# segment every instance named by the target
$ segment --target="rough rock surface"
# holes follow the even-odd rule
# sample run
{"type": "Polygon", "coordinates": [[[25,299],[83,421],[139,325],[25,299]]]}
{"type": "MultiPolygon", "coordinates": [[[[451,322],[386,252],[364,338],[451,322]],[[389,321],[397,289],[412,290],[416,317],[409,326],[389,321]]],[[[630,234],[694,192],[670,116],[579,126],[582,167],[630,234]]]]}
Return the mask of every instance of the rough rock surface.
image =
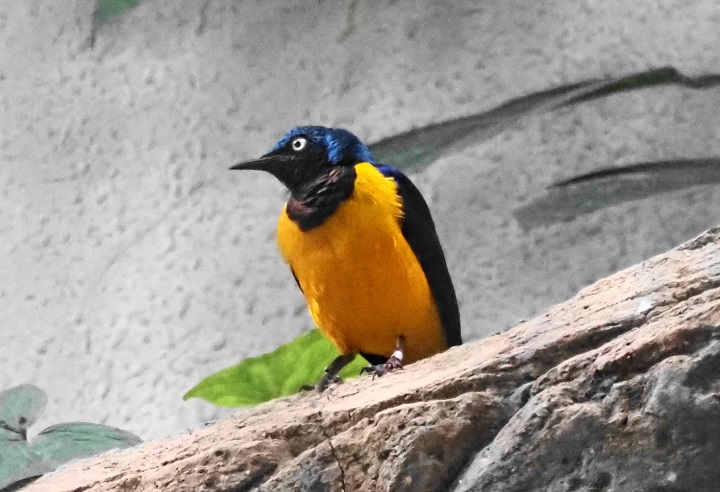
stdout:
{"type": "Polygon", "coordinates": [[[26,492],[113,491],[248,491],[252,490],[353,491],[619,491],[689,492],[717,490],[720,474],[720,227],[674,250],[595,283],[570,300],[502,334],[456,348],[374,381],[367,377],[336,386],[328,394],[304,394],[263,405],[248,415],[233,417],[175,439],[150,442],[138,448],[73,464],[29,486],[26,492]]]}

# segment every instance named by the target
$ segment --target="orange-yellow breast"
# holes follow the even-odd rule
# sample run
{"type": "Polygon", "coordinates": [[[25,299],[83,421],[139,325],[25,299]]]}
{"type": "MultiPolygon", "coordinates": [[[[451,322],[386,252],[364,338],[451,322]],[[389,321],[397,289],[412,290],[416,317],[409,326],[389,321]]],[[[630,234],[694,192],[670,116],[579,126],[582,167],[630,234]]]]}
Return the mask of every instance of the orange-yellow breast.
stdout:
{"type": "Polygon", "coordinates": [[[343,354],[362,352],[389,357],[394,351],[398,335],[404,335],[406,341],[404,362],[409,363],[445,350],[446,346],[437,310],[424,273],[414,253],[404,238],[401,229],[402,205],[393,179],[384,177],[372,164],[362,163],[355,166],[357,176],[353,193],[323,224],[304,232],[283,211],[278,222],[278,243],[281,254],[294,271],[306,298],[311,315],[321,331],[332,340],[343,354]]]}

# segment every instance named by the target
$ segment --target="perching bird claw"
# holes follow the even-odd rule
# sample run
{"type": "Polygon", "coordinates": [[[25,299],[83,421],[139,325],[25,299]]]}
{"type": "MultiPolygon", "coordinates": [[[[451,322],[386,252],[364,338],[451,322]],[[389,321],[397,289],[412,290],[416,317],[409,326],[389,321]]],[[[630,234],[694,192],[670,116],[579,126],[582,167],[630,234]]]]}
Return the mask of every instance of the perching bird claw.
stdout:
{"type": "Polygon", "coordinates": [[[316,386],[314,387],[305,384],[300,390],[309,390],[316,389],[320,392],[323,392],[330,384],[342,382],[341,378],[338,374],[341,369],[351,362],[355,358],[355,354],[341,354],[334,359],[327,367],[323,376],[316,386]]]}
{"type": "Polygon", "coordinates": [[[373,373],[373,380],[377,377],[381,377],[391,371],[402,368],[402,362],[404,357],[405,345],[405,337],[401,335],[397,340],[396,349],[388,360],[384,363],[365,367],[361,370],[361,374],[366,373],[373,373]]]}
{"type": "Polygon", "coordinates": [[[315,389],[319,392],[322,392],[329,387],[330,384],[335,383],[341,383],[342,381],[341,377],[338,374],[332,375],[326,372],[322,379],[318,383],[315,387],[310,386],[306,385],[309,390],[315,389]]]}
{"type": "Polygon", "coordinates": [[[376,377],[381,377],[391,371],[402,368],[402,361],[393,355],[385,363],[381,364],[373,365],[365,367],[361,369],[361,374],[366,373],[373,373],[373,380],[376,377]]]}

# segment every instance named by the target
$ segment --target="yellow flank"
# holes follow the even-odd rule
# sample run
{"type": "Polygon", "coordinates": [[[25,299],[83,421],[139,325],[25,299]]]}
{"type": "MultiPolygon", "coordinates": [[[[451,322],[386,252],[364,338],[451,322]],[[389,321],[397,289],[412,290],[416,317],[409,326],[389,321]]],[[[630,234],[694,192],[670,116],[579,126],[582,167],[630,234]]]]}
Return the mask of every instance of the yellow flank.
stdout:
{"type": "Polygon", "coordinates": [[[423,269],[401,232],[402,204],[393,179],[387,178],[368,162],[355,165],[357,175],[354,191],[323,224],[304,232],[283,212],[279,219],[277,236],[280,252],[294,271],[306,297],[311,315],[321,331],[345,354],[363,352],[389,357],[394,351],[398,335],[404,335],[406,342],[404,363],[410,363],[445,350],[446,346],[438,314],[423,269]]]}

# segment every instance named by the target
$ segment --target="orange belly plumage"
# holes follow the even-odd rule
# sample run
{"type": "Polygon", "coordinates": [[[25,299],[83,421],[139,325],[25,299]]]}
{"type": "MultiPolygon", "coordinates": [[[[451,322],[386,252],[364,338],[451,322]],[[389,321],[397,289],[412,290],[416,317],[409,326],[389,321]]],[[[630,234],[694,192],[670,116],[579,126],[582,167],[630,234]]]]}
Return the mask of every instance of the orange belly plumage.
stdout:
{"type": "Polygon", "coordinates": [[[323,224],[304,232],[283,211],[278,222],[278,243],[281,253],[294,272],[306,298],[310,312],[319,329],[345,354],[361,352],[389,357],[394,350],[398,336],[405,336],[405,363],[409,363],[445,350],[446,345],[437,309],[421,266],[401,232],[402,205],[392,178],[384,177],[372,164],[362,163],[355,166],[357,176],[353,193],[323,224]]]}

